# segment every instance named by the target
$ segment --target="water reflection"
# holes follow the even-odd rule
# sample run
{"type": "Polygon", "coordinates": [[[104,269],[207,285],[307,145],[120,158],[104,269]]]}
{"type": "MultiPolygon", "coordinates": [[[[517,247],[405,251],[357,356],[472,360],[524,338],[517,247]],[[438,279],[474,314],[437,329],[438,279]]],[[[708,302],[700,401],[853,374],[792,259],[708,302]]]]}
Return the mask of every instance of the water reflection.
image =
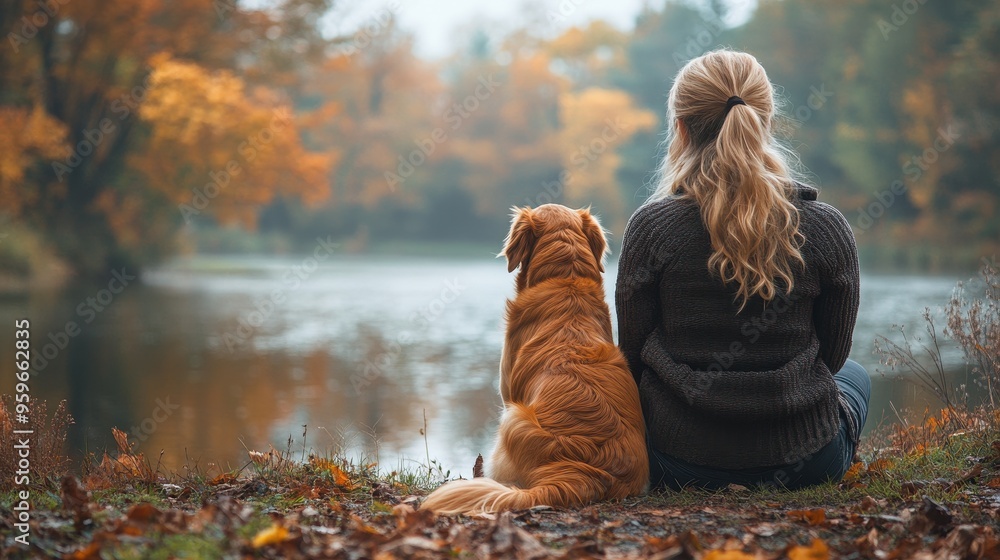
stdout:
{"type": "MultiPolygon", "coordinates": [[[[73,450],[97,450],[111,444],[111,425],[128,430],[148,457],[163,451],[162,465],[175,471],[188,463],[242,466],[246,448],[284,447],[289,435],[295,436],[294,450],[301,450],[302,425],[309,427],[308,446],[321,450],[342,447],[355,456],[377,457],[387,469],[407,461],[424,462],[427,453],[421,431],[426,413],[428,453],[446,467],[469,476],[476,453],[487,452],[500,404],[496,389],[504,299],[512,294],[512,279],[497,260],[405,260],[382,258],[342,257],[307,274],[293,290],[284,279],[303,262],[293,259],[186,260],[147,275],[143,284],[131,284],[86,323],[76,308],[101,287],[0,300],[0,317],[10,326],[16,316],[32,319],[32,346],[44,361],[32,380],[35,396],[53,401],[66,398],[76,422],[70,437],[73,450]],[[78,335],[62,337],[69,322],[79,323],[78,335]]],[[[874,372],[876,361],[870,350],[872,337],[894,323],[918,324],[921,307],[945,303],[955,278],[871,277],[866,277],[853,357],[874,372]]],[[[875,376],[870,427],[883,418],[895,420],[889,401],[898,408],[922,409],[935,401],[914,386],[875,376]]],[[[0,364],[4,379],[13,379],[12,363],[0,364]]],[[[965,383],[965,368],[955,367],[952,376],[965,383]]],[[[610,266],[605,285],[613,287],[615,266],[610,266]]],[[[960,356],[951,350],[948,361],[960,365],[960,356]]]]}

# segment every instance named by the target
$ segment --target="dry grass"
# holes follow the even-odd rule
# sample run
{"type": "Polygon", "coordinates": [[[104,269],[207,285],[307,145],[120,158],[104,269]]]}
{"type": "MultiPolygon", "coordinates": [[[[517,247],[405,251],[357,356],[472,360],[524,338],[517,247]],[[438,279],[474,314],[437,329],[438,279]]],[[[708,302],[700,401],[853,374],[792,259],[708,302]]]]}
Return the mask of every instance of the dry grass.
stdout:
{"type": "MultiPolygon", "coordinates": [[[[0,399],[0,472],[13,473],[17,471],[20,458],[14,446],[25,437],[29,439],[29,472],[31,485],[43,485],[51,481],[57,482],[61,476],[71,469],[71,461],[66,452],[67,429],[74,422],[67,410],[65,401],[60,402],[50,417],[47,412],[47,403],[43,401],[32,401],[28,424],[16,423],[14,400],[12,395],[3,395],[0,399]],[[14,430],[32,430],[31,435],[15,434],[14,430]]],[[[0,491],[10,490],[14,486],[15,478],[11,476],[5,476],[0,481],[0,491]]]]}
{"type": "Polygon", "coordinates": [[[954,340],[962,347],[967,365],[971,365],[978,381],[987,392],[990,406],[996,410],[1000,405],[1000,266],[995,260],[989,261],[984,259],[979,278],[974,280],[967,285],[960,282],[946,307],[947,325],[943,333],[954,340]]]}
{"type": "MultiPolygon", "coordinates": [[[[959,282],[944,310],[946,327],[940,331],[942,336],[957,343],[964,353],[965,361],[972,369],[975,380],[987,393],[987,406],[994,410],[1000,409],[1000,267],[996,260],[984,259],[978,277],[966,282],[959,282]]],[[[954,387],[948,380],[941,351],[941,337],[930,309],[925,307],[923,314],[925,335],[909,333],[901,326],[894,327],[901,337],[901,343],[882,335],[876,336],[874,343],[881,362],[891,370],[904,373],[937,398],[953,413],[968,409],[968,393],[960,387],[954,387]]]]}

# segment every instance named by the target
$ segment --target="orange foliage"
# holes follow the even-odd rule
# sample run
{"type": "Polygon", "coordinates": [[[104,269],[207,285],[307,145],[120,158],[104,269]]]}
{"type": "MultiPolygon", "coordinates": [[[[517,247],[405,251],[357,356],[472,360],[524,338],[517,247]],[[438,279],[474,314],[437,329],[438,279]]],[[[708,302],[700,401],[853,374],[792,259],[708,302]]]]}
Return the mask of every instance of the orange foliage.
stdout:
{"type": "Polygon", "coordinates": [[[242,79],[226,71],[210,72],[199,66],[164,56],[154,58],[150,91],[140,110],[140,117],[151,125],[148,149],[134,156],[129,163],[142,174],[148,187],[162,194],[179,206],[186,218],[209,210],[221,222],[254,226],[257,208],[278,195],[295,195],[310,203],[320,202],[328,195],[325,178],[336,155],[308,152],[299,141],[295,117],[273,92],[260,88],[248,92],[242,79]]]}
{"type": "Polygon", "coordinates": [[[567,177],[566,186],[567,203],[577,206],[594,204],[603,212],[620,220],[624,213],[622,191],[615,174],[622,163],[616,149],[639,131],[651,129],[657,125],[657,117],[650,111],[637,107],[628,93],[620,90],[590,88],[581,92],[563,94],[559,99],[560,119],[563,125],[559,135],[559,142],[563,165],[567,177]]]}
{"type": "Polygon", "coordinates": [[[340,54],[328,58],[317,71],[311,73],[304,85],[304,95],[323,101],[319,106],[303,115],[303,129],[310,143],[327,147],[339,155],[338,164],[329,175],[334,204],[358,203],[371,208],[387,197],[415,202],[414,187],[427,172],[427,162],[439,160],[442,146],[430,138],[434,129],[444,125],[433,118],[431,107],[439,105],[442,87],[429,67],[414,56],[408,39],[402,38],[391,26],[371,39],[372,44],[354,55],[340,54]],[[421,164],[400,171],[399,166],[415,149],[420,153],[415,159],[421,164]],[[397,173],[402,180],[388,182],[386,173],[397,173]]]}
{"type": "Polygon", "coordinates": [[[32,166],[44,165],[45,160],[57,160],[63,158],[69,150],[66,140],[66,126],[46,113],[44,109],[36,105],[32,110],[7,107],[0,107],[0,130],[19,132],[0,134],[0,202],[0,208],[16,216],[20,214],[22,208],[40,203],[39,191],[35,189],[25,180],[32,166]]]}

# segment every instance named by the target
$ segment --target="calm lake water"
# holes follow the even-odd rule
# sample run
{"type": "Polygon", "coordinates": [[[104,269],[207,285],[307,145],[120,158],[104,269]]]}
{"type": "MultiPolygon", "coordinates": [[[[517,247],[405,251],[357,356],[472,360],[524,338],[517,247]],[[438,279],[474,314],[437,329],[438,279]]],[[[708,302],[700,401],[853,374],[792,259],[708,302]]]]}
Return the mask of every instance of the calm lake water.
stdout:
{"type": "MultiPolygon", "coordinates": [[[[428,455],[454,474],[470,476],[476,453],[487,453],[498,416],[497,372],[503,336],[502,311],[514,283],[502,261],[488,258],[460,260],[337,256],[311,270],[302,258],[221,258],[182,260],[132,281],[115,295],[103,284],[57,293],[38,293],[0,300],[1,340],[13,348],[13,319],[27,317],[32,321],[33,393],[52,402],[65,399],[75,420],[70,443],[74,453],[114,446],[109,433],[113,425],[132,433],[141,450],[154,461],[162,450],[162,466],[176,471],[187,465],[238,467],[246,463],[246,449],[284,448],[292,435],[296,452],[302,450],[302,425],[308,425],[307,447],[319,451],[342,449],[354,458],[377,459],[384,469],[426,463],[428,455]]],[[[872,338],[897,323],[921,327],[921,308],[943,306],[959,277],[866,276],[852,357],[869,369],[875,389],[867,428],[896,419],[892,407],[921,411],[938,403],[911,384],[877,375],[877,357],[872,354],[872,338]]],[[[949,369],[957,382],[967,381],[959,352],[945,351],[949,369]]],[[[13,366],[8,359],[0,365],[4,394],[13,392],[13,366]]],[[[613,296],[614,262],[604,280],[608,295],[613,296]]],[[[121,279],[109,285],[118,291],[121,279]]]]}

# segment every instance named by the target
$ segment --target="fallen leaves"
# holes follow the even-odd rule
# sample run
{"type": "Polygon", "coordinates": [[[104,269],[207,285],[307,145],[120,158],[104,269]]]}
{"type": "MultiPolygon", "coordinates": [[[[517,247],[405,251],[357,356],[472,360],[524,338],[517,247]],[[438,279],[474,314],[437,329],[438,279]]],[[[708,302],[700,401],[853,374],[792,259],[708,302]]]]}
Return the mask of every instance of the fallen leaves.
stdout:
{"type": "Polygon", "coordinates": [[[811,545],[807,547],[803,546],[791,546],[786,553],[789,560],[828,560],[830,557],[830,552],[826,543],[819,539],[814,539],[811,545]]]}
{"type": "Polygon", "coordinates": [[[748,528],[747,531],[757,536],[762,537],[768,537],[772,536],[778,532],[777,528],[774,524],[770,523],[761,523],[761,524],[748,528]]]}
{"type": "Polygon", "coordinates": [[[759,558],[758,555],[746,553],[738,550],[713,550],[706,553],[702,558],[702,560],[755,560],[759,558]]]}
{"type": "Polygon", "coordinates": [[[894,466],[894,462],[891,459],[877,459],[868,464],[867,471],[869,475],[874,475],[883,476],[894,466]]]}
{"type": "Polygon", "coordinates": [[[91,519],[90,502],[90,493],[83,487],[78,479],[72,475],[64,475],[60,483],[60,496],[63,510],[72,513],[74,517],[74,524],[77,530],[82,530],[85,524],[91,519]]]}
{"type": "Polygon", "coordinates": [[[322,473],[330,477],[334,484],[341,489],[347,491],[353,490],[353,485],[348,475],[334,462],[326,459],[315,457],[310,457],[309,462],[315,471],[322,473]]]}
{"type": "Polygon", "coordinates": [[[821,508],[813,508],[815,509],[803,510],[792,510],[787,512],[788,517],[794,520],[805,522],[811,526],[823,525],[826,521],[826,512],[821,508]]]}
{"type": "MultiPolygon", "coordinates": [[[[86,559],[117,556],[121,546],[155,547],[163,534],[218,535],[231,556],[382,558],[432,558],[469,557],[527,560],[555,557],[574,559],[615,557],[640,557],[661,560],[821,560],[845,556],[888,559],[1000,558],[1000,550],[994,529],[960,522],[958,515],[929,498],[900,511],[900,515],[858,515],[861,504],[849,506],[842,517],[836,509],[816,508],[778,512],[760,505],[742,508],[714,501],[711,507],[700,506],[662,510],[603,503],[574,512],[549,508],[474,518],[438,518],[432,512],[415,508],[416,498],[394,496],[395,505],[378,514],[367,510],[367,494],[355,492],[353,501],[331,503],[323,499],[309,500],[291,509],[264,516],[246,503],[225,495],[205,501],[200,509],[188,511],[139,503],[95,529],[89,542],[82,543],[68,557],[86,559]],[[248,534],[246,529],[253,519],[267,522],[248,534]],[[680,528],[694,524],[705,529],[698,533],[680,528]]],[[[67,491],[67,508],[87,495],[82,488],[67,491]]],[[[885,511],[886,505],[871,499],[869,505],[885,511]]]]}
{"type": "Polygon", "coordinates": [[[701,555],[703,548],[696,534],[689,531],[681,535],[671,535],[665,538],[651,537],[647,537],[645,546],[643,550],[643,556],[648,557],[653,557],[666,560],[678,558],[695,558],[701,555]]]}
{"type": "Polygon", "coordinates": [[[278,524],[274,524],[269,527],[258,532],[253,538],[251,544],[253,548],[257,549],[272,545],[281,543],[289,538],[289,531],[283,526],[278,524]]]}
{"type": "Polygon", "coordinates": [[[951,525],[954,518],[952,513],[945,507],[926,496],[924,496],[922,503],[920,507],[910,521],[909,526],[909,530],[918,534],[933,533],[941,533],[951,525]]]}
{"type": "Polygon", "coordinates": [[[864,512],[869,512],[877,510],[881,507],[878,501],[871,497],[866,495],[858,504],[858,509],[864,512]]]}
{"type": "Polygon", "coordinates": [[[236,473],[222,473],[209,481],[209,485],[216,486],[224,484],[231,484],[235,482],[237,478],[236,473]]]}
{"type": "MultiPolygon", "coordinates": [[[[48,523],[57,539],[74,535],[71,546],[59,545],[67,557],[85,559],[147,555],[169,537],[210,540],[229,557],[336,558],[408,558],[499,557],[526,560],[555,557],[571,560],[615,557],[672,560],[815,560],[842,557],[931,560],[950,558],[985,560],[1000,558],[995,529],[1000,499],[989,484],[1000,479],[992,458],[969,458],[964,471],[953,470],[951,479],[892,481],[890,462],[854,463],[849,473],[856,502],[790,509],[782,502],[757,499],[754,489],[733,487],[686,505],[671,505],[671,496],[630,499],[567,510],[544,507],[477,517],[439,518],[429,511],[416,509],[420,497],[400,494],[409,488],[323,458],[312,457],[292,476],[275,476],[278,470],[243,478],[227,472],[209,481],[163,479],[135,484],[160,495],[162,501],[130,504],[110,514],[106,506],[97,505],[85,486],[71,476],[60,481],[61,511],[48,523]],[[884,494],[885,485],[896,485],[902,497],[884,494]],[[877,499],[855,490],[868,484],[877,499]],[[70,530],[69,514],[81,520],[70,530]]],[[[271,469],[275,462],[273,455],[258,454],[255,469],[271,469]]],[[[137,456],[124,439],[119,442],[119,455],[137,456]]]]}
{"type": "Polygon", "coordinates": [[[548,557],[549,553],[534,536],[513,524],[513,515],[509,512],[503,512],[488,530],[482,543],[475,549],[478,556],[482,558],[516,558],[520,560],[529,560],[548,557]]]}
{"type": "Polygon", "coordinates": [[[953,491],[979,478],[983,472],[983,464],[976,464],[971,468],[961,473],[957,479],[949,486],[949,491],[953,491]]]}
{"type": "Polygon", "coordinates": [[[842,480],[845,482],[853,482],[859,479],[861,474],[865,468],[865,464],[862,462],[855,462],[851,466],[845,474],[842,480]]]}
{"type": "Polygon", "coordinates": [[[87,478],[88,485],[92,488],[106,488],[113,487],[124,481],[143,481],[152,482],[155,478],[155,473],[142,454],[134,450],[134,446],[129,442],[127,433],[113,426],[112,433],[118,449],[114,458],[105,451],[101,461],[87,478]]]}

